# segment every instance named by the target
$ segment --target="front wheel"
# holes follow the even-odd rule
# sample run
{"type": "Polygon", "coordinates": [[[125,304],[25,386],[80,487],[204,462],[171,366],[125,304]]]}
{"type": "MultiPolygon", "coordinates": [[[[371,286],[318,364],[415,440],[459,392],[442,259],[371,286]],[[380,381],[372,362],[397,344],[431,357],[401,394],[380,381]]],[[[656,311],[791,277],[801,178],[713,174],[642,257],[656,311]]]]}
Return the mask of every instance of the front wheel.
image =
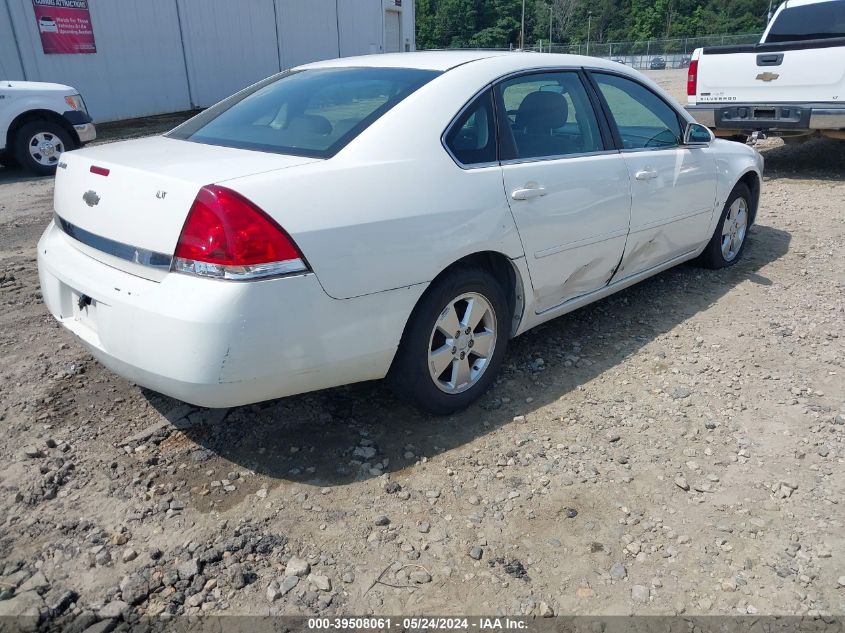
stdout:
{"type": "Polygon", "coordinates": [[[465,408],[480,396],[493,381],[502,362],[509,336],[510,312],[505,293],[496,277],[483,268],[468,267],[455,270],[438,280],[428,289],[411,316],[390,371],[389,380],[398,391],[421,408],[432,413],[445,415],[465,408]]]}
{"type": "Polygon", "coordinates": [[[37,175],[51,175],[55,173],[59,160],[60,155],[64,152],[74,149],[72,140],[66,130],[57,124],[47,120],[37,120],[26,124],[17,131],[14,142],[15,161],[28,171],[37,175]]]}
{"type": "Polygon", "coordinates": [[[699,258],[699,262],[707,268],[716,269],[731,266],[739,259],[744,249],[748,230],[750,225],[751,193],[745,184],[740,183],[734,189],[726,202],[722,213],[711,240],[699,258]]]}

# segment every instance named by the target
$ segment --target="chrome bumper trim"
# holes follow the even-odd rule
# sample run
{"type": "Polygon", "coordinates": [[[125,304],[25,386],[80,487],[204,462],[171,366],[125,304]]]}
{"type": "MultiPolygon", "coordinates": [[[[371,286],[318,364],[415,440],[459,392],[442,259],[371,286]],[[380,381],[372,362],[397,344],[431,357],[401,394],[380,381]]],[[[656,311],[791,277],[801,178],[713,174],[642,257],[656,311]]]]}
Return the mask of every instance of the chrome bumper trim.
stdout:
{"type": "Polygon", "coordinates": [[[95,125],[92,123],[87,123],[73,126],[81,143],[86,143],[95,140],[97,137],[95,125]]]}
{"type": "MultiPolygon", "coordinates": [[[[799,104],[793,104],[797,107],[810,110],[810,114],[808,126],[808,130],[839,129],[845,129],[845,107],[815,107],[799,104]]],[[[731,125],[721,126],[716,126],[716,114],[717,106],[709,105],[692,105],[684,107],[697,122],[710,128],[731,129],[755,129],[761,123],[750,120],[746,122],[741,120],[731,121],[731,125]]],[[[801,128],[786,124],[781,128],[771,122],[763,122],[766,129],[777,129],[789,130],[801,128]]],[[[749,108],[753,108],[755,104],[747,104],[749,108]]],[[[746,105],[746,104],[732,104],[730,105],[746,105]]]]}
{"type": "Polygon", "coordinates": [[[836,129],[845,128],[845,107],[841,108],[815,108],[811,111],[810,122],[811,129],[836,129]]]}
{"type": "Polygon", "coordinates": [[[169,271],[171,267],[172,259],[170,255],[136,247],[106,238],[87,231],[65,220],[58,215],[54,213],[54,223],[69,237],[89,247],[120,259],[160,270],[169,271]]]}

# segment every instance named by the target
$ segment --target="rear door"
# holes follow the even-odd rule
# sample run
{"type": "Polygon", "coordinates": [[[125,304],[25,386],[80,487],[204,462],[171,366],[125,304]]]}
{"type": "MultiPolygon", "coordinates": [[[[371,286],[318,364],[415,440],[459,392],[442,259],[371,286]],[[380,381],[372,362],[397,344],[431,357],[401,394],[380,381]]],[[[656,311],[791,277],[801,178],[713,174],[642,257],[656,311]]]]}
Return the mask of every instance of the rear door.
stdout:
{"type": "Polygon", "coordinates": [[[604,135],[580,73],[574,70],[527,74],[503,81],[496,88],[500,136],[500,156],[506,193],[522,239],[534,288],[537,313],[549,310],[569,300],[605,286],[619,263],[628,231],[631,199],[629,179],[625,161],[612,145],[606,129],[604,135]]]}
{"type": "Polygon", "coordinates": [[[709,147],[682,148],[681,119],[676,111],[654,91],[632,78],[611,73],[591,72],[592,77],[606,105],[631,180],[632,198],[630,231],[621,264],[615,278],[620,279],[642,272],[694,250],[706,240],[715,203],[716,187],[716,164],[709,147]]]}

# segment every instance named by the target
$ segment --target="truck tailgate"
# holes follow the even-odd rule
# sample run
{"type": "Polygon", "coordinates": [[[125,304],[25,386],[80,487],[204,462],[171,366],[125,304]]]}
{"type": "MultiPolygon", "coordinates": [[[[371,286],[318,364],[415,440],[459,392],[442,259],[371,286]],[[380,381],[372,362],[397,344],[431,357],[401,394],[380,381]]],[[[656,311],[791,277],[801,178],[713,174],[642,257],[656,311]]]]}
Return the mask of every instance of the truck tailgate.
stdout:
{"type": "Polygon", "coordinates": [[[694,104],[718,103],[827,103],[832,102],[845,103],[845,41],[835,45],[828,41],[817,46],[807,46],[807,42],[797,43],[792,47],[781,45],[762,45],[743,47],[704,49],[699,61],[697,89],[694,104]]]}

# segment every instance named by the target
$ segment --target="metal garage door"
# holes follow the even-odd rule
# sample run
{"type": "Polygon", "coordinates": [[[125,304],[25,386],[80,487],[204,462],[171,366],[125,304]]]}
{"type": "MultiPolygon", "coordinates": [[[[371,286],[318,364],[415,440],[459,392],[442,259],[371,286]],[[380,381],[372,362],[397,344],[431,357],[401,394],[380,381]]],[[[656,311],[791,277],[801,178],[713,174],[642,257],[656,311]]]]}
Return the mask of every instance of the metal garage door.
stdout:
{"type": "Polygon", "coordinates": [[[251,0],[247,2],[232,2],[228,0],[178,0],[183,38],[193,100],[197,106],[208,106],[261,79],[278,72],[280,65],[276,28],[276,18],[273,0],[251,0]]]}
{"type": "Polygon", "coordinates": [[[339,57],[338,29],[335,0],[315,0],[301,1],[281,0],[276,3],[281,55],[282,68],[289,68],[313,61],[339,57]]]}
{"type": "Polygon", "coordinates": [[[344,57],[358,55],[364,55],[382,52],[383,26],[382,18],[383,12],[381,0],[337,0],[337,19],[339,27],[339,46],[340,56],[344,57]]]}
{"type": "Polygon", "coordinates": [[[400,12],[389,10],[385,12],[385,52],[390,53],[401,52],[401,29],[400,12]]]}

